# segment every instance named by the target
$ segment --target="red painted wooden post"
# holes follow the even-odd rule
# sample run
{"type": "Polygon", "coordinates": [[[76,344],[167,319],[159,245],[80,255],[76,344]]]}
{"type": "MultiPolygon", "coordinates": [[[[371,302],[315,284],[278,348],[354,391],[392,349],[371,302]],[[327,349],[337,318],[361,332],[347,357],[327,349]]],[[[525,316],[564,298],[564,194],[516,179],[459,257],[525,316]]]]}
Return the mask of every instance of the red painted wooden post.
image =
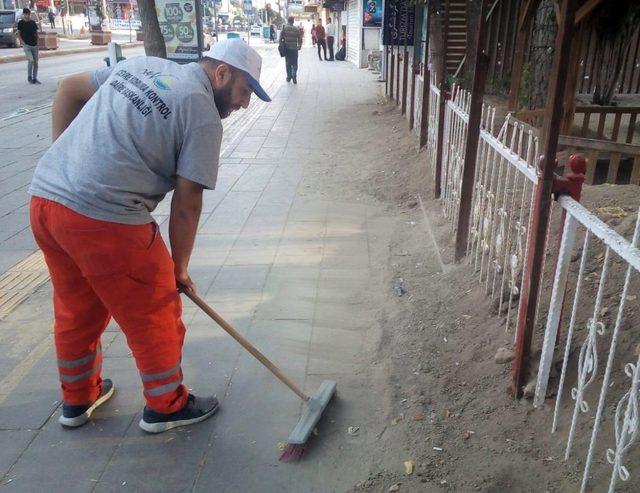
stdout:
{"type": "Polygon", "coordinates": [[[539,294],[541,271],[545,250],[545,242],[548,225],[554,176],[555,159],[562,120],[564,95],[576,6],[576,0],[562,0],[561,19],[556,40],[556,47],[545,110],[545,122],[543,130],[542,147],[544,155],[541,159],[541,165],[534,203],[526,263],[524,272],[522,296],[520,300],[519,318],[517,329],[512,383],[510,389],[516,397],[520,397],[522,387],[528,378],[532,338],[539,294]]]}

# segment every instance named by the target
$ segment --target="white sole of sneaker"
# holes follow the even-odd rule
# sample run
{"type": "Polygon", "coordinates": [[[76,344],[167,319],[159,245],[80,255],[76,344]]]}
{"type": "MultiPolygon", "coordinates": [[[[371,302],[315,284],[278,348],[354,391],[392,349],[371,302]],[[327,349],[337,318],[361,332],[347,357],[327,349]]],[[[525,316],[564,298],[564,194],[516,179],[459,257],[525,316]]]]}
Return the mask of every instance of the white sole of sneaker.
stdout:
{"type": "Polygon", "coordinates": [[[91,415],[99,406],[105,402],[114,394],[115,388],[113,385],[110,390],[105,394],[101,396],[89,407],[85,413],[76,417],[72,418],[65,418],[62,414],[59,419],[59,422],[62,426],[72,428],[78,427],[83,425],[89,420],[91,415]]]}
{"type": "Polygon", "coordinates": [[[148,423],[141,419],[139,423],[140,428],[145,432],[155,434],[164,432],[174,428],[191,425],[205,420],[214,414],[215,414],[218,409],[219,405],[217,405],[212,410],[203,415],[193,419],[155,423],[148,423]]]}

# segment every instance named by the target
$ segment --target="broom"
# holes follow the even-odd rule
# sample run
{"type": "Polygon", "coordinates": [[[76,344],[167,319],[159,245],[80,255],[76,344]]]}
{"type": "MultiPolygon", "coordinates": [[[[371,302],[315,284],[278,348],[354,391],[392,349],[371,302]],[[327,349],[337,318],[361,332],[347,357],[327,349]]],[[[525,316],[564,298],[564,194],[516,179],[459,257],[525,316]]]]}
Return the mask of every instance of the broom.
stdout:
{"type": "Polygon", "coordinates": [[[279,379],[304,401],[305,405],[303,414],[287,440],[287,444],[280,457],[281,462],[294,462],[300,460],[305,450],[305,445],[326,407],[336,391],[337,383],[332,380],[324,380],[312,397],[308,395],[292,381],[275,365],[196,294],[189,290],[183,288],[182,292],[190,299],[252,355],[257,359],[279,379]]]}

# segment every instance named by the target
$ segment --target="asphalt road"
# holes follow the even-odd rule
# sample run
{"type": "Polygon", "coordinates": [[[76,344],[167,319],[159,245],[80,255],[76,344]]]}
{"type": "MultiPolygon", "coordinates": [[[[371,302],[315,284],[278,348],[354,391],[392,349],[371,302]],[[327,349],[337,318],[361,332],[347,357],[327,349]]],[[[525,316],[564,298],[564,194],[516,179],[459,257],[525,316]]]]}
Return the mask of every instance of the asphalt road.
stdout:
{"type": "MultiPolygon", "coordinates": [[[[42,84],[36,86],[27,83],[26,74],[27,61],[0,64],[0,120],[24,110],[28,111],[34,108],[51,102],[59,81],[66,76],[85,71],[90,71],[104,65],[104,59],[107,55],[107,49],[105,46],[104,51],[64,55],[40,59],[38,77],[42,84]]],[[[141,47],[123,49],[123,56],[128,57],[143,55],[145,50],[141,47]]],[[[250,41],[251,46],[264,46],[263,41],[254,37],[250,41]]],[[[2,49],[0,55],[8,54],[16,50],[2,49]]],[[[274,45],[266,45],[272,48],[274,45]]],[[[227,35],[223,34],[220,39],[227,35]]]]}
{"type": "MultiPolygon", "coordinates": [[[[30,85],[26,79],[26,61],[0,64],[0,119],[5,118],[19,111],[31,109],[51,102],[58,83],[61,79],[72,74],[92,70],[105,65],[103,60],[107,55],[106,46],[104,51],[78,54],[72,54],[40,59],[38,77],[42,85],[30,85]]],[[[123,56],[128,57],[144,54],[142,47],[138,47],[123,50],[123,56]]]]}

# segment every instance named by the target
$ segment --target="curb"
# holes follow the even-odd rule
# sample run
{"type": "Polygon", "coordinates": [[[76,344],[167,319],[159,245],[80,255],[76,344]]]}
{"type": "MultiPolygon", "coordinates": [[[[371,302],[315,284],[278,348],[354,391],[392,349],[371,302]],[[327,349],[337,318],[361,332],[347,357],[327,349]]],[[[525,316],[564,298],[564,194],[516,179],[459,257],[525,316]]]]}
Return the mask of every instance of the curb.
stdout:
{"type": "MultiPolygon", "coordinates": [[[[43,50],[38,51],[40,59],[45,58],[81,53],[98,52],[107,50],[107,45],[101,46],[94,46],[74,48],[47,51],[43,50]]],[[[13,55],[0,56],[0,64],[21,61],[26,61],[26,56],[22,54],[17,54],[13,55]]],[[[131,43],[124,43],[120,45],[123,49],[143,46],[144,42],[135,42],[131,43]]]]}

